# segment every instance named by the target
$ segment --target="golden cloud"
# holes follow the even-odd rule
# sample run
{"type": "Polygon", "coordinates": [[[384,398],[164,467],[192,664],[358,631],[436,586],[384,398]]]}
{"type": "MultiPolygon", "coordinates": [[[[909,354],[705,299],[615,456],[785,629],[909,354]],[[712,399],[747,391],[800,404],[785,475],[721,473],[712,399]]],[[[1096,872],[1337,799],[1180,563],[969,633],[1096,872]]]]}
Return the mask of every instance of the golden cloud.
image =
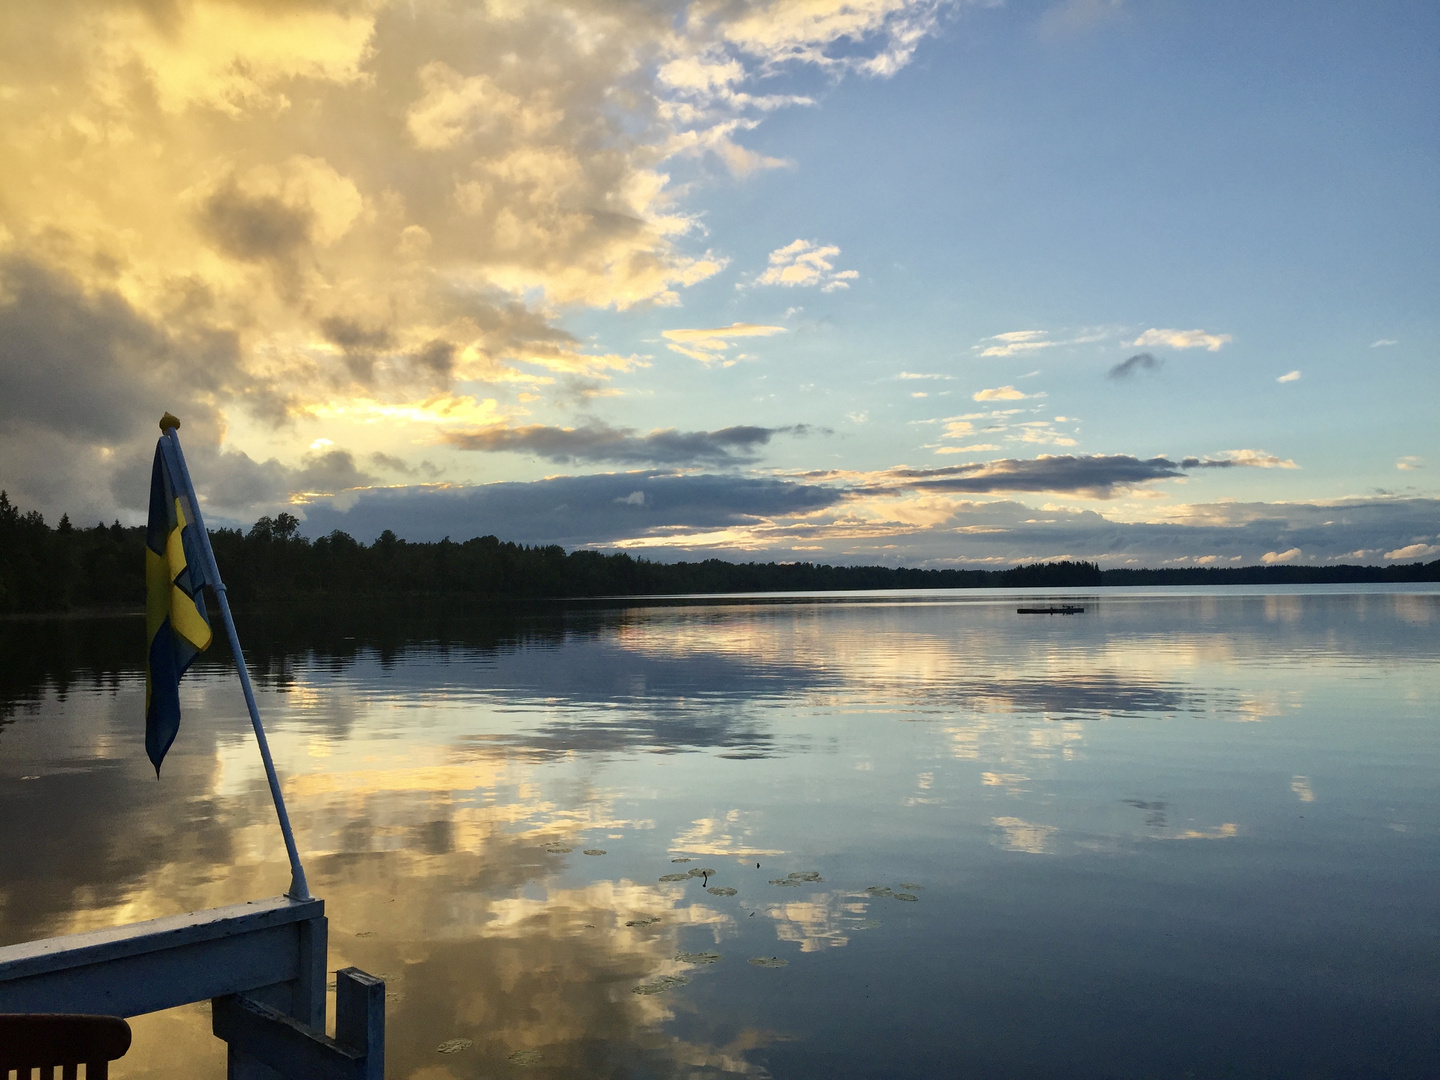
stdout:
{"type": "Polygon", "coordinates": [[[679,329],[663,331],[662,336],[667,339],[669,349],[705,364],[723,363],[727,366],[735,361],[726,359],[722,354],[732,346],[731,339],[747,337],[766,337],[786,332],[785,327],[736,322],[727,327],[704,329],[679,329]]]}
{"type": "MultiPolygon", "coordinates": [[[[667,171],[667,159],[690,154],[741,173],[779,163],[742,145],[767,112],[810,99],[748,93],[758,78],[785,63],[884,74],[906,61],[934,20],[931,0],[768,0],[688,4],[683,15],[636,0],[561,6],[537,2],[457,6],[437,0],[323,0],[291,5],[182,0],[169,4],[10,4],[0,10],[0,61],[7,71],[0,107],[0,257],[95,314],[94,332],[116,338],[86,351],[93,369],[138,340],[212,364],[168,385],[197,438],[239,440],[297,463],[318,433],[308,421],[344,410],[392,419],[389,450],[403,452],[408,424],[422,442],[435,395],[465,397],[477,382],[499,412],[515,384],[525,385],[533,407],[569,407],[574,381],[638,370],[644,360],[583,344],[557,325],[567,309],[676,305],[685,290],[723,271],[728,259],[696,242],[696,220],[667,171]]],[[[154,422],[152,394],[111,395],[103,446],[124,462],[154,422]]],[[[789,261],[824,287],[841,288],[855,273],[832,269],[833,249],[816,245],[789,261]]],[[[772,332],[735,327],[721,335],[668,342],[713,360],[737,336],[772,332]]],[[[40,490],[38,462],[18,466],[13,488],[40,490]]],[[[97,446],[92,455],[98,494],[111,471],[97,446]]],[[[95,386],[117,382],[120,373],[90,371],[95,386]]]]}
{"type": "Polygon", "coordinates": [[[1164,346],[1177,349],[1203,348],[1212,352],[1218,351],[1222,346],[1233,341],[1233,337],[1228,334],[1212,334],[1202,330],[1185,330],[1152,328],[1145,331],[1130,344],[1136,347],[1164,346]]]}

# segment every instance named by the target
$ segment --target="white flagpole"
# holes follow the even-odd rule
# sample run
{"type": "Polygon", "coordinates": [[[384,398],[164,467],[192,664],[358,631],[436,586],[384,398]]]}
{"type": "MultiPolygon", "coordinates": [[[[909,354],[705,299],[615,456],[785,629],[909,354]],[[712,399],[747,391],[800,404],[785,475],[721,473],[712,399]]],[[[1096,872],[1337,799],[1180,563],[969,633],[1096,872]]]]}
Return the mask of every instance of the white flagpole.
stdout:
{"type": "Polygon", "coordinates": [[[228,602],[226,587],[222,581],[201,512],[198,500],[178,438],[179,420],[167,413],[161,422],[162,442],[167,440],[180,476],[183,481],[199,543],[205,562],[206,585],[216,596],[237,668],[241,685],[258,744],[288,855],[292,874],[291,886],[286,895],[295,900],[307,900],[311,898],[266,736],[259,714],[252,686],[228,602]]]}

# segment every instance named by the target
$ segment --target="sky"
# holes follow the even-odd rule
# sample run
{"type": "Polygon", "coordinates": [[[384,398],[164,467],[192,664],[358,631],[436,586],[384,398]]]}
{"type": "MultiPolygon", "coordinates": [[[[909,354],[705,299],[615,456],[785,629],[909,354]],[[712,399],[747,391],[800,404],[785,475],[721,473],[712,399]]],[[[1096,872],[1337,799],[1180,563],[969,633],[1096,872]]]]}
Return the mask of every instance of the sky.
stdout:
{"type": "Polygon", "coordinates": [[[157,419],[172,411],[211,527],[290,511],[311,537],[342,529],[366,543],[387,528],[412,541],[484,535],[674,560],[706,557],[967,568],[1081,557],[1109,566],[1391,563],[1440,558],[1440,199],[1440,8],[1430,4],[1195,0],[604,0],[566,4],[520,0],[20,0],[0,7],[0,481],[19,506],[82,523],[143,520],[157,419]]]}

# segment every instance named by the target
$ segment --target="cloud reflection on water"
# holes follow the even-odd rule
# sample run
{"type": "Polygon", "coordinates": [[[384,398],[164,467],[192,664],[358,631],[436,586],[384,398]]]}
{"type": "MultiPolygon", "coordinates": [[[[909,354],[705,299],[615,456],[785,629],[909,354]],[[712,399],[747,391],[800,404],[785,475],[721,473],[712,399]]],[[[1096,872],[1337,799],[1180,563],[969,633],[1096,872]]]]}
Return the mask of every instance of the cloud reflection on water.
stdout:
{"type": "MultiPolygon", "coordinates": [[[[1423,689],[1433,650],[1414,638],[1434,599],[1369,596],[1351,604],[1349,628],[1321,599],[1244,600],[1102,603],[1084,620],[1017,620],[1012,604],[673,605],[375,623],[255,615],[245,631],[313,886],[330,904],[333,967],[353,963],[388,977],[392,1072],[432,1080],[511,1072],[519,1054],[539,1054],[540,1067],[575,1076],[762,1075],[769,1055],[807,1031],[789,1008],[840,957],[903,968],[926,959],[904,949],[1001,918],[989,909],[1037,904],[1052,880],[1036,876],[1022,901],[1003,893],[1006,876],[1089,857],[1123,885],[1119,856],[1144,867],[1191,857],[1215,873],[1273,832],[1293,827],[1255,789],[1295,807],[1334,766],[1302,757],[1331,735],[1243,743],[1268,725],[1299,724],[1360,663],[1391,672],[1394,694],[1423,689]],[[1230,785],[1216,753],[1247,745],[1275,775],[1230,785]],[[720,874],[662,884],[681,856],[720,874]],[[948,886],[901,900],[902,883],[939,877],[948,886]],[[678,975],[691,983],[650,995],[634,988],[678,975]],[[826,883],[766,885],[820,867],[826,883]],[[675,959],[704,948],[724,955],[710,966],[675,959]],[[773,952],[791,963],[770,970],[745,963],[773,952]],[[471,1044],[449,1055],[435,1048],[454,1038],[471,1044]],[[1158,844],[1165,837],[1223,844],[1158,844]]],[[[130,652],[85,628],[43,627],[29,638],[11,623],[0,636],[15,653],[0,699],[0,810],[22,827],[0,830],[0,931],[6,941],[145,918],[281,891],[286,867],[237,691],[213,655],[185,684],[187,721],[158,785],[140,748],[143,687],[130,652]],[[26,655],[58,641],[66,661],[26,655]]],[[[129,1075],[157,1075],[186,1058],[214,1064],[206,1017],[195,1011],[143,1020],[129,1075]]],[[[1396,843],[1413,841],[1392,822],[1375,825],[1396,843]]]]}

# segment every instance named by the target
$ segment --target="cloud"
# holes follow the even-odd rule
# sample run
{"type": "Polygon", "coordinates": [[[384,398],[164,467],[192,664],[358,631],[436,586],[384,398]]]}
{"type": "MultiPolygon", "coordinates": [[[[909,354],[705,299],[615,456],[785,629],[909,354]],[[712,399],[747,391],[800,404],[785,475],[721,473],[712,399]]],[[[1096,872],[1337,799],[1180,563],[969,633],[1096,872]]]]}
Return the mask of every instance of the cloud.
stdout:
{"type": "Polygon", "coordinates": [[[1283,383],[1287,383],[1297,381],[1301,378],[1301,371],[1297,369],[1289,372],[1277,378],[1276,382],[1283,383]]]}
{"type": "MultiPolygon", "coordinates": [[[[575,310],[671,305],[727,264],[707,247],[692,197],[714,158],[734,172],[775,163],[742,143],[775,110],[808,105],[813,96],[760,93],[761,82],[784,72],[887,77],[904,65],[935,24],[934,0],[772,1],[672,6],[643,3],[460,5],[434,0],[395,5],[328,0],[291,4],[190,0],[186,3],[10,4],[0,45],[7,69],[0,104],[8,167],[0,171],[1,241],[11,277],[28,273],[81,320],[29,318],[0,297],[11,324],[24,321],[28,353],[51,359],[0,376],[30,407],[26,438],[2,431],[8,485],[52,508],[118,513],[102,451],[127,462],[158,401],[185,412],[188,432],[264,459],[298,460],[316,435],[312,419],[388,411],[357,452],[402,453],[433,438],[433,399],[507,399],[520,384],[535,410],[566,407],[569,386],[554,374],[596,379],[641,366],[643,359],[588,349],[556,323],[575,310]],[[79,425],[97,440],[56,459],[49,443],[79,425]],[[676,157],[701,156],[674,182],[676,157]]],[[[785,260],[819,288],[842,288],[856,272],[836,269],[834,248],[810,245],[785,260]]]]}
{"type": "Polygon", "coordinates": [[[832,487],[781,480],[717,475],[680,476],[653,471],[552,478],[529,483],[503,483],[466,487],[376,489],[363,493],[346,512],[323,504],[307,507],[306,533],[319,536],[339,527],[368,542],[388,527],[410,540],[436,540],[447,534],[459,539],[490,533],[523,543],[600,545],[641,535],[674,533],[679,530],[720,530],[781,517],[802,516],[838,505],[846,494],[832,487]]]}
{"type": "Polygon", "coordinates": [[[1185,330],[1152,328],[1145,331],[1130,344],[1136,347],[1150,347],[1163,346],[1178,349],[1203,348],[1214,353],[1234,339],[1228,334],[1211,334],[1201,330],[1185,330]]]}
{"type": "Polygon", "coordinates": [[[1294,461],[1281,458],[1262,450],[1250,449],[1228,450],[1215,457],[1198,458],[1192,457],[1184,458],[1181,463],[1183,468],[1219,468],[1242,467],[1295,469],[1300,468],[1294,461]]]}
{"type": "Polygon", "coordinates": [[[1396,469],[1404,471],[1408,471],[1420,469],[1424,467],[1424,459],[1416,456],[1404,456],[1397,460],[1396,465],[1396,469]]]}
{"type": "Polygon", "coordinates": [[[1398,345],[1399,341],[1395,339],[1379,339],[1371,344],[1370,348],[1375,348],[1389,346],[1398,345]]]}
{"type": "Polygon", "coordinates": [[[611,427],[597,420],[578,427],[564,428],[536,424],[517,428],[498,426],[477,430],[444,432],[443,441],[460,449],[493,452],[505,451],[529,454],[560,463],[585,462],[650,463],[669,465],[725,465],[755,461],[758,448],[767,444],[776,433],[804,435],[810,430],[803,425],[775,428],[735,426],[713,431],[682,432],[674,429],[656,430],[640,436],[632,429],[611,427]]]}
{"type": "Polygon", "coordinates": [[[1293,547],[1281,552],[1269,551],[1261,556],[1261,562],[1265,564],[1280,564],[1293,562],[1299,560],[1303,554],[1302,549],[1298,547],[1293,547]]]}
{"type": "Polygon", "coordinates": [[[1000,449],[999,444],[985,443],[979,443],[966,446],[942,446],[934,448],[934,453],[939,454],[974,453],[994,451],[1000,449]]]}
{"type": "Polygon", "coordinates": [[[213,110],[230,120],[254,113],[283,113],[293,103],[285,90],[297,80],[311,80],[343,86],[362,82],[374,23],[364,12],[326,11],[323,5],[296,5],[281,13],[244,5],[196,3],[180,17],[161,17],[156,9],[127,9],[130,5],[93,5],[113,10],[91,11],[89,21],[106,31],[110,64],[138,68],[163,113],[174,115],[196,108],[213,110]]]}
{"type": "Polygon", "coordinates": [[[704,329],[679,329],[663,331],[662,336],[667,339],[669,349],[707,364],[721,363],[727,366],[733,364],[734,360],[726,360],[723,353],[731,347],[735,338],[752,337],[765,337],[787,332],[785,327],[736,322],[727,327],[704,329]]]}
{"type": "Polygon", "coordinates": [[[770,252],[768,268],[754,281],[755,285],[778,285],[788,287],[807,287],[820,286],[824,293],[848,288],[851,280],[858,278],[858,272],[853,270],[835,271],[832,260],[841,252],[837,246],[823,246],[798,238],[790,244],[770,252]]]}
{"type": "Polygon", "coordinates": [[[896,468],[877,474],[869,488],[873,491],[906,489],[929,491],[980,493],[1007,492],[1056,492],[1084,494],[1092,498],[1107,499],[1138,486],[1184,475],[1184,465],[1162,457],[1142,460],[1129,455],[1058,456],[1042,455],[1033,459],[1004,459],[931,469],[896,468]]]}
{"type": "Polygon", "coordinates": [[[1440,555],[1440,545],[1417,542],[1385,553],[1384,558],[1391,561],[1404,560],[1416,560],[1434,558],[1440,555]]]}
{"type": "Polygon", "coordinates": [[[984,389],[974,394],[972,399],[978,402],[985,401],[998,401],[1023,400],[1036,395],[1027,395],[1009,384],[998,388],[984,389]]]}
{"type": "MultiPolygon", "coordinates": [[[[922,39],[932,31],[942,4],[936,0],[848,0],[844,2],[805,0],[766,0],[742,6],[714,5],[710,10],[730,15],[717,27],[721,37],[744,53],[761,59],[767,67],[799,62],[839,71],[850,70],[873,76],[890,76],[907,64],[922,39]]],[[[706,18],[704,7],[691,17],[706,18]]]]}
{"type": "Polygon", "coordinates": [[[277,259],[291,256],[309,240],[311,216],[306,208],[289,206],[274,195],[247,196],[231,181],[210,195],[202,205],[198,218],[204,230],[224,253],[243,260],[277,259]]]}
{"type": "Polygon", "coordinates": [[[57,516],[65,510],[76,520],[116,517],[122,510],[143,507],[159,412],[168,409],[185,420],[186,445],[203,453],[218,446],[224,427],[213,400],[250,393],[263,400],[271,389],[256,385],[240,368],[235,336],[198,327],[179,313],[166,328],[155,324],[113,290],[82,291],[69,276],[22,257],[0,257],[0,468],[10,495],[57,516]]]}
{"type": "Polygon", "coordinates": [[[638,548],[653,558],[805,558],[824,562],[948,566],[1001,566],[1058,557],[1096,559],[1104,565],[1251,565],[1298,549],[1308,561],[1380,561],[1379,552],[1398,551],[1433,533],[1440,500],[1368,498],[1315,503],[1211,503],[1161,509],[1153,520],[1126,519],[1123,504],[1109,515],[1055,501],[1055,492],[1039,507],[1012,497],[946,491],[880,482],[881,474],[780,479],[650,470],[475,486],[423,486],[362,490],[341,501],[348,513],[321,499],[304,507],[306,533],[315,536],[340,528],[367,542],[388,527],[411,539],[464,538],[490,532],[525,543],[638,548]]]}
{"type": "Polygon", "coordinates": [[[1000,342],[980,350],[980,345],[971,346],[984,357],[1003,357],[1024,354],[1038,350],[1069,345],[1090,344],[1101,341],[1112,334],[1111,330],[1084,330],[1074,337],[1062,340],[1050,339],[1048,331],[1034,330],[1012,331],[991,336],[981,340],[1000,342]]]}
{"type": "Polygon", "coordinates": [[[1004,357],[1057,346],[1062,343],[1048,339],[1048,332],[1035,330],[1007,332],[995,335],[987,339],[997,341],[1002,344],[987,347],[981,352],[982,356],[1004,357]]]}
{"type": "Polygon", "coordinates": [[[1110,368],[1107,376],[1112,379],[1123,379],[1131,377],[1138,370],[1151,371],[1159,370],[1164,363],[1148,352],[1136,354],[1110,368]]]}
{"type": "Polygon", "coordinates": [[[1014,425],[1015,431],[1006,435],[1006,439],[1036,445],[1076,446],[1077,440],[1065,433],[1060,431],[1045,421],[1028,421],[1014,425]]]}
{"type": "Polygon", "coordinates": [[[373,485],[378,478],[358,468],[351,453],[340,449],[330,449],[307,457],[300,468],[291,472],[286,481],[292,499],[311,499],[322,496],[328,496],[373,485]]]}
{"type": "Polygon", "coordinates": [[[547,135],[556,128],[563,116],[543,90],[527,100],[502,88],[488,75],[481,73],[466,77],[442,61],[434,61],[421,67],[418,74],[423,95],[410,106],[406,116],[407,130],[417,146],[428,151],[450,149],[464,140],[473,140],[493,133],[503,127],[529,138],[547,135]]]}
{"type": "Polygon", "coordinates": [[[1150,483],[1181,477],[1189,470],[1200,468],[1267,467],[1293,468],[1297,466],[1261,451],[1243,450],[1226,452],[1222,457],[1187,457],[1177,461],[1162,457],[1140,459],[1130,455],[1041,455],[1033,459],[1003,459],[931,469],[896,468],[872,474],[860,487],[871,491],[903,489],[978,493],[1005,492],[1049,492],[1078,494],[1097,499],[1109,499],[1150,483]]]}

